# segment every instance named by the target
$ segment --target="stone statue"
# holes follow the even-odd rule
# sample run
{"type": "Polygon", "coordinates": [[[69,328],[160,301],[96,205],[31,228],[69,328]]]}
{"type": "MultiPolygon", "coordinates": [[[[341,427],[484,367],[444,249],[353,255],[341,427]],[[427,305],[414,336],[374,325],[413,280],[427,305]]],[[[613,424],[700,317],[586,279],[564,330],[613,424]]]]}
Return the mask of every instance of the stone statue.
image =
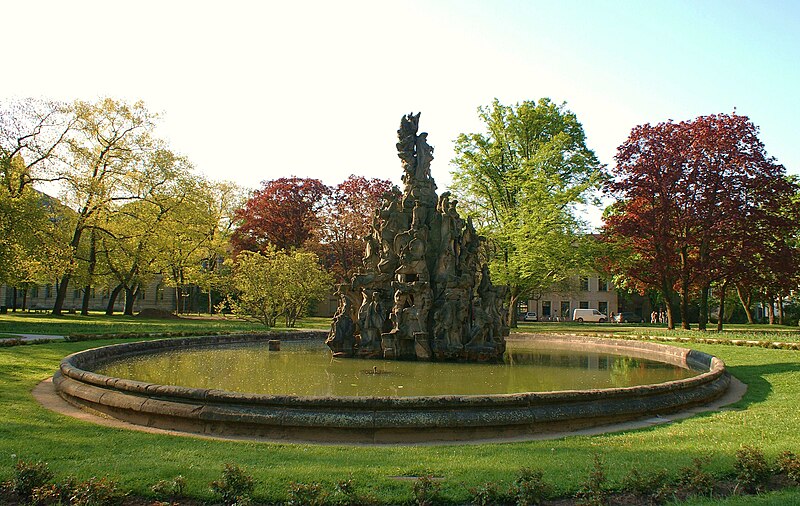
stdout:
{"type": "Polygon", "coordinates": [[[408,114],[402,118],[398,134],[397,148],[402,167],[404,187],[401,198],[390,196],[376,212],[371,232],[365,237],[364,268],[338,289],[340,305],[332,321],[328,344],[336,356],[382,357],[392,359],[493,361],[501,359],[505,349],[507,308],[503,305],[508,291],[492,284],[488,268],[482,263],[480,254],[483,238],[478,235],[471,220],[460,218],[456,202],[447,191],[438,197],[430,171],[434,148],[428,144],[427,133],[418,133],[420,115],[408,114]]]}
{"type": "Polygon", "coordinates": [[[358,346],[358,354],[361,356],[380,356],[380,339],[386,318],[380,303],[377,290],[369,290],[363,289],[363,302],[358,314],[358,320],[360,331],[360,340],[358,346]]]}
{"type": "Polygon", "coordinates": [[[340,299],[340,304],[333,318],[330,331],[326,343],[331,349],[335,356],[352,356],[355,344],[355,325],[352,316],[352,301],[350,297],[347,293],[345,285],[339,285],[336,292],[340,299]]]}

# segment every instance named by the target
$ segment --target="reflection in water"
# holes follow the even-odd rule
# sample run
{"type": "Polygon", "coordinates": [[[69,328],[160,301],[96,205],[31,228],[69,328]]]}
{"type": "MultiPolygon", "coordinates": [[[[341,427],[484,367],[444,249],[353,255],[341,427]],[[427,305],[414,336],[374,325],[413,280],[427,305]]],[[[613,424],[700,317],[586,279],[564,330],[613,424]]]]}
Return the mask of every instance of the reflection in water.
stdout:
{"type": "Polygon", "coordinates": [[[267,394],[291,394],[309,396],[396,396],[492,394],[620,387],[664,382],[693,376],[698,373],[672,365],[639,358],[582,351],[535,349],[524,343],[516,343],[508,349],[504,363],[496,364],[413,362],[351,359],[334,359],[322,342],[284,341],[279,352],[269,352],[266,343],[195,348],[138,356],[110,363],[98,369],[101,374],[160,384],[267,394]]]}

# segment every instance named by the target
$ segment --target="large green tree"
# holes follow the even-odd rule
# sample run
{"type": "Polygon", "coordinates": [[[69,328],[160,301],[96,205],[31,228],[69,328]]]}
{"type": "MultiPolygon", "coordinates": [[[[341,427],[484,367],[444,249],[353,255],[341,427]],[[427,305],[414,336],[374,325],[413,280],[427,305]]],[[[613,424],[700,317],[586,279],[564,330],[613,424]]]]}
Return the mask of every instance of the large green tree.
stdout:
{"type": "Polygon", "coordinates": [[[142,102],[131,104],[107,98],[94,103],[76,102],[74,108],[76,119],[72,135],[68,138],[69,156],[60,176],[65,188],[64,201],[76,214],[69,244],[73,252],[72,266],[60,279],[52,314],[61,315],[69,284],[73,274],[82,260],[79,254],[82,237],[87,230],[97,230],[104,221],[104,215],[114,208],[139,199],[141,190],[149,174],[146,169],[146,154],[156,148],[157,144],[152,137],[155,115],[149,112],[142,102]]]}
{"type": "Polygon", "coordinates": [[[60,103],[31,99],[0,102],[0,282],[16,287],[32,283],[44,266],[39,264],[45,251],[54,252],[57,235],[45,234],[52,229],[51,224],[62,219],[57,216],[63,209],[34,188],[35,183],[55,180],[66,138],[75,123],[68,107],[60,103]]]}
{"type": "MultiPolygon", "coordinates": [[[[593,151],[586,146],[585,133],[575,114],[562,105],[543,97],[538,102],[528,101],[509,106],[495,100],[491,105],[477,109],[485,128],[485,132],[462,134],[456,139],[453,178],[454,191],[489,240],[490,266],[493,280],[510,287],[510,307],[515,308],[518,300],[527,298],[568,277],[581,268],[585,260],[583,225],[576,212],[578,206],[590,203],[595,190],[604,179],[604,171],[593,151]]],[[[515,310],[509,314],[513,326],[515,310]]]]}

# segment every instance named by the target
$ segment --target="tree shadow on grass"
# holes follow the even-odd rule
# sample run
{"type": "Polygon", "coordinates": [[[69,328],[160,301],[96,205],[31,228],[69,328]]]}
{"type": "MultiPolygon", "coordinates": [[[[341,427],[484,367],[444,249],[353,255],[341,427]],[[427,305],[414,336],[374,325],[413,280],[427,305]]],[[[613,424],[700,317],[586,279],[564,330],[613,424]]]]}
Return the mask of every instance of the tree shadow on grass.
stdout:
{"type": "Polygon", "coordinates": [[[750,366],[727,366],[727,370],[738,379],[747,385],[747,391],[742,400],[732,405],[733,408],[744,409],[754,404],[760,403],[766,400],[773,391],[773,386],[765,377],[769,375],[787,373],[800,372],[800,363],[796,362],[792,363],[781,363],[750,366]]]}

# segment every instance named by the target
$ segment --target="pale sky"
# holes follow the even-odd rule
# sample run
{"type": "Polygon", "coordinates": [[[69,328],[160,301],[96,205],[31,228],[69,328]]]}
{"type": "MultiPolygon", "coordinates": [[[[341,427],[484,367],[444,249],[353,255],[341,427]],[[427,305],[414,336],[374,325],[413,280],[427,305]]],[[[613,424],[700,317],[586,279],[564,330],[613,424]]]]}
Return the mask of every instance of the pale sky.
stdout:
{"type": "Polygon", "coordinates": [[[351,174],[399,180],[402,171],[395,151],[396,131],[403,113],[422,111],[420,127],[436,150],[432,170],[441,190],[448,185],[453,141],[459,133],[480,130],[476,109],[497,97],[505,105],[545,97],[568,105],[585,127],[588,144],[607,165],[634,125],[734,111],[749,116],[760,128],[767,151],[792,173],[800,173],[800,144],[797,137],[800,99],[800,1],[600,1],[324,1],[68,1],[0,1],[5,51],[0,99],[32,96],[66,100],[93,100],[102,96],[144,101],[152,111],[164,112],[160,133],[204,175],[255,189],[261,181],[286,176],[315,177],[334,185],[351,174]]]}

